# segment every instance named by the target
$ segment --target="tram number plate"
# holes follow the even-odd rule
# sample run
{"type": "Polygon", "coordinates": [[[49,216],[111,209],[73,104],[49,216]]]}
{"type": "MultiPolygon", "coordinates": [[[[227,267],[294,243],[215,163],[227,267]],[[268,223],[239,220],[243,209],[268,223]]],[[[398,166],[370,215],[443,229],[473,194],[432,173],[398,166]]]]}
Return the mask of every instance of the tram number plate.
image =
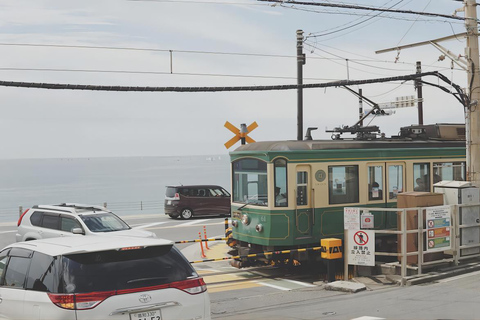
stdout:
{"type": "Polygon", "coordinates": [[[133,320],[160,320],[162,319],[160,310],[152,310],[150,311],[146,311],[140,312],[130,313],[130,319],[133,320]]]}

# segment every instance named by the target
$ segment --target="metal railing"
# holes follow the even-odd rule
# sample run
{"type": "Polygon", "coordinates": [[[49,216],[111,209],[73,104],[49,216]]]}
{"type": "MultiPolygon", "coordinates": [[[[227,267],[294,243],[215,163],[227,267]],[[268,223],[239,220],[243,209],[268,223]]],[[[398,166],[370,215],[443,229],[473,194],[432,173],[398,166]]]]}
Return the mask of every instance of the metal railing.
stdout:
{"type": "MultiPolygon", "coordinates": [[[[404,285],[407,277],[407,269],[408,257],[415,256],[417,262],[416,267],[418,275],[422,274],[424,268],[446,263],[450,263],[457,265],[463,260],[467,259],[480,258],[480,214],[475,223],[464,224],[460,224],[462,209],[471,208],[480,212],[480,204],[464,204],[462,205],[456,205],[438,206],[441,207],[450,207],[451,218],[450,237],[450,246],[444,250],[440,250],[435,252],[443,252],[440,258],[433,257],[430,261],[425,261],[425,255],[432,253],[424,249],[425,245],[425,239],[428,239],[427,232],[428,228],[424,228],[425,218],[424,213],[427,209],[436,208],[434,207],[406,208],[357,208],[361,213],[388,212],[393,212],[397,214],[397,229],[387,229],[377,230],[367,229],[375,232],[375,236],[380,235],[397,235],[398,244],[396,252],[379,251],[375,250],[374,257],[381,256],[399,257],[400,263],[400,268],[401,284],[404,285]],[[478,239],[473,239],[471,244],[463,244],[460,236],[466,230],[473,230],[478,229],[474,235],[478,233],[478,239]],[[408,251],[407,239],[409,234],[416,234],[416,244],[412,247],[416,247],[415,251],[408,251]],[[412,227],[407,224],[407,217],[409,215],[416,214],[416,226],[412,227]],[[465,253],[466,249],[472,249],[478,247],[477,253],[465,253]]],[[[349,252],[345,248],[345,262],[344,266],[346,275],[348,268],[348,256],[349,252]]],[[[347,248],[348,244],[347,232],[345,232],[345,240],[344,247],[347,248]]]]}

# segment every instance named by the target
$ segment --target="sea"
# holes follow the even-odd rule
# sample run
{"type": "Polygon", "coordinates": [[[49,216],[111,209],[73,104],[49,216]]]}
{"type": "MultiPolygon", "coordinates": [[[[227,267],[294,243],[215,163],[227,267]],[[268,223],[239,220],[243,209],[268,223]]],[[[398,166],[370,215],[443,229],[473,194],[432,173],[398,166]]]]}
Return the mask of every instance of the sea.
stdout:
{"type": "Polygon", "coordinates": [[[171,185],[208,184],[219,185],[230,191],[230,164],[229,155],[149,157],[74,158],[0,160],[0,222],[18,221],[19,212],[34,205],[68,203],[78,203],[92,205],[105,205],[120,216],[147,214],[164,214],[163,206],[166,186],[171,185]]]}

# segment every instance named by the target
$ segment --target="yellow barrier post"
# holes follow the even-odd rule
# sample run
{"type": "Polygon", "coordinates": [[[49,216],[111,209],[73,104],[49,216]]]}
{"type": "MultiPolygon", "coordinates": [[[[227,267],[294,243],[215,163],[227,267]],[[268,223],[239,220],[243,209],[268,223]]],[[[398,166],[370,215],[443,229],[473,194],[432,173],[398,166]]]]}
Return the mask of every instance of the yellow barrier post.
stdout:
{"type": "Polygon", "coordinates": [[[328,282],[335,282],[335,261],[342,258],[343,254],[342,253],[342,243],[341,239],[333,238],[326,238],[321,240],[321,248],[322,246],[321,258],[325,259],[327,264],[327,278],[328,282]]]}

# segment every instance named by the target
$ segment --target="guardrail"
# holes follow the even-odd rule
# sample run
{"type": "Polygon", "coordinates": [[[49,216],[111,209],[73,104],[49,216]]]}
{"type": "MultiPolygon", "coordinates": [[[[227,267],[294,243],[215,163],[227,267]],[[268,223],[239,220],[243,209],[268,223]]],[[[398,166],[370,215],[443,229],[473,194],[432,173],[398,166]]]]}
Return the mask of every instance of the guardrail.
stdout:
{"type": "MultiPolygon", "coordinates": [[[[394,212],[399,216],[398,221],[397,230],[389,229],[376,230],[368,229],[374,231],[375,235],[397,235],[399,246],[397,246],[397,251],[374,251],[375,257],[380,256],[385,256],[398,257],[400,261],[400,267],[401,285],[405,284],[407,273],[407,262],[410,257],[415,256],[417,273],[421,276],[424,268],[446,263],[452,263],[457,266],[461,260],[480,258],[480,204],[462,204],[460,205],[447,205],[435,207],[405,208],[383,208],[373,207],[369,208],[361,207],[357,208],[361,213],[390,212],[394,212]],[[449,236],[450,246],[444,250],[438,250],[442,255],[438,257],[425,249],[429,238],[427,232],[429,229],[425,227],[427,222],[424,213],[427,209],[438,208],[441,207],[449,207],[451,215],[451,226],[449,230],[449,236]],[[462,210],[470,208],[476,211],[478,216],[475,223],[461,224],[460,225],[462,210]],[[407,239],[410,234],[416,235],[416,242],[413,246],[415,251],[407,250],[407,239]],[[408,226],[407,219],[407,214],[416,215],[416,227],[408,226]],[[462,235],[464,235],[466,230],[475,230],[470,240],[462,239],[462,235]],[[429,261],[426,261],[425,256],[431,253],[429,261]],[[470,244],[463,243],[472,241],[470,244]]],[[[345,257],[344,270],[348,270],[348,258],[349,252],[345,248],[344,253],[345,257]]],[[[348,249],[348,241],[343,245],[348,249]]],[[[345,238],[347,241],[347,234],[345,231],[345,238]]]]}

